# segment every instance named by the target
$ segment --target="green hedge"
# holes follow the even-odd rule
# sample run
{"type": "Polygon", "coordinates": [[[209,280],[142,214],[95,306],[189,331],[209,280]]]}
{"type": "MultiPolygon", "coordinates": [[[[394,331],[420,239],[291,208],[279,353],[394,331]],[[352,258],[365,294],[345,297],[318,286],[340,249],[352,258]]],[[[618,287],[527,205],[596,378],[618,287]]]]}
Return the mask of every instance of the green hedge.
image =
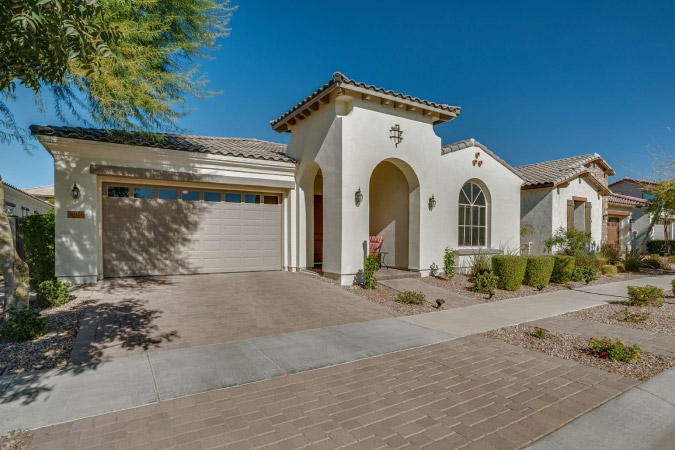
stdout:
{"type": "Polygon", "coordinates": [[[501,255],[496,255],[492,257],[492,265],[494,274],[499,278],[498,288],[513,291],[518,290],[522,284],[525,276],[528,258],[523,256],[501,255]]]}
{"type": "Polygon", "coordinates": [[[572,276],[573,271],[576,263],[575,257],[563,255],[554,255],[554,264],[552,273],[551,277],[551,281],[557,283],[564,284],[570,281],[572,276]]]}
{"type": "Polygon", "coordinates": [[[663,240],[650,240],[646,242],[646,248],[648,253],[651,254],[655,254],[664,255],[665,251],[665,241],[663,240]]]}
{"type": "Polygon", "coordinates": [[[20,229],[23,233],[26,256],[26,261],[30,269],[29,273],[31,286],[36,287],[41,283],[55,278],[55,252],[54,248],[55,236],[55,231],[54,210],[50,210],[47,214],[27,216],[22,218],[20,224],[20,229]]]}
{"type": "Polygon", "coordinates": [[[530,256],[527,261],[525,277],[525,284],[536,287],[540,285],[545,287],[549,284],[554,266],[554,260],[549,256],[530,256]]]}

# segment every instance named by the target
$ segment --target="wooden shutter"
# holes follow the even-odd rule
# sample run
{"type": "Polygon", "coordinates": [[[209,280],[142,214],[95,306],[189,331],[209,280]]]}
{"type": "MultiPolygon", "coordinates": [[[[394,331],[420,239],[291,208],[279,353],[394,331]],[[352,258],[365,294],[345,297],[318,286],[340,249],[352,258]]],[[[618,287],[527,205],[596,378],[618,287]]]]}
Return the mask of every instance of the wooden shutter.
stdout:
{"type": "Polygon", "coordinates": [[[591,206],[592,208],[591,202],[586,202],[585,205],[585,233],[589,235],[591,234],[591,206]]]}
{"type": "Polygon", "coordinates": [[[574,201],[572,200],[567,200],[567,229],[570,230],[574,228],[574,201]]]}

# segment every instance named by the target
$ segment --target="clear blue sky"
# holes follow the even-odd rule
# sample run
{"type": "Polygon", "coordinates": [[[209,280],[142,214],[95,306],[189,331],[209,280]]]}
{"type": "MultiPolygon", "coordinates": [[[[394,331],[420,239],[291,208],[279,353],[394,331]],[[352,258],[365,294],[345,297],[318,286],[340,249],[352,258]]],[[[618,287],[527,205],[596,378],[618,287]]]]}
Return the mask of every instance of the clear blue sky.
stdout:
{"type": "MultiPolygon", "coordinates": [[[[327,81],[336,70],[354,79],[437,102],[462,106],[460,118],[435,128],[445,144],[473,136],[513,165],[594,152],[601,153],[622,177],[650,173],[644,146],[654,141],[675,151],[675,136],[668,134],[666,126],[675,127],[675,2],[613,1],[591,2],[511,2],[295,1],[286,2],[250,0],[242,1],[231,22],[231,35],[214,55],[216,59],[202,63],[213,88],[224,93],[208,100],[190,99],[190,106],[197,109],[180,125],[193,134],[256,138],[287,143],[290,135],[273,133],[268,123],[327,81]]],[[[22,188],[53,183],[52,158],[38,143],[30,156],[17,146],[0,148],[0,172],[5,180],[22,188]]],[[[52,114],[40,114],[24,93],[14,107],[20,124],[59,124],[52,114]]]]}

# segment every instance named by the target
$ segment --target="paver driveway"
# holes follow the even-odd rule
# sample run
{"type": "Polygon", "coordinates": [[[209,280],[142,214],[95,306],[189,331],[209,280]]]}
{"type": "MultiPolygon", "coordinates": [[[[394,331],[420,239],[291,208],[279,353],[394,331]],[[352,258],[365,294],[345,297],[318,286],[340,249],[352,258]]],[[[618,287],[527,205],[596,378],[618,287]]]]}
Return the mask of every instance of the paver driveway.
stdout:
{"type": "Polygon", "coordinates": [[[87,309],[71,358],[73,363],[138,354],[150,350],[162,350],[200,346],[363,321],[392,317],[394,313],[383,307],[367,301],[336,286],[302,274],[283,272],[258,272],[204,275],[110,279],[79,290],[77,295],[91,296],[93,303],[87,309]]]}

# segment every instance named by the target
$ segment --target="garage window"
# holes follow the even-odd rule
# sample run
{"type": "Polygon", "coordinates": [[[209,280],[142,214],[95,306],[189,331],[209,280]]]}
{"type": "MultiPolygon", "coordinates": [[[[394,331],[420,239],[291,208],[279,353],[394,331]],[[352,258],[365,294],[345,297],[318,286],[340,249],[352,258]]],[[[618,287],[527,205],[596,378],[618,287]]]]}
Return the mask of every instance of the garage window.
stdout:
{"type": "Polygon", "coordinates": [[[113,186],[108,186],[108,197],[128,198],[129,196],[129,187],[113,186]]]}
{"type": "Polygon", "coordinates": [[[221,194],[218,192],[204,192],[204,201],[209,202],[220,202],[221,200],[221,194]]]}
{"type": "Polygon", "coordinates": [[[145,199],[153,199],[154,197],[154,190],[153,188],[149,188],[135,187],[134,190],[134,198],[145,199]]]}
{"type": "Polygon", "coordinates": [[[259,204],[260,202],[260,195],[256,194],[245,194],[245,201],[246,203],[255,204],[259,204]]]}
{"type": "Polygon", "coordinates": [[[241,198],[241,194],[237,193],[225,193],[225,201],[231,203],[241,203],[242,199],[241,198]]]}
{"type": "Polygon", "coordinates": [[[158,192],[158,198],[164,200],[177,200],[178,198],[178,190],[176,189],[159,189],[158,192]]]}
{"type": "Polygon", "coordinates": [[[264,198],[264,204],[269,205],[275,205],[279,204],[279,200],[278,196],[267,196],[267,194],[264,198]]]}
{"type": "Polygon", "coordinates": [[[200,193],[199,191],[187,190],[183,190],[182,193],[182,200],[187,201],[199,201],[200,197],[200,193]]]}

